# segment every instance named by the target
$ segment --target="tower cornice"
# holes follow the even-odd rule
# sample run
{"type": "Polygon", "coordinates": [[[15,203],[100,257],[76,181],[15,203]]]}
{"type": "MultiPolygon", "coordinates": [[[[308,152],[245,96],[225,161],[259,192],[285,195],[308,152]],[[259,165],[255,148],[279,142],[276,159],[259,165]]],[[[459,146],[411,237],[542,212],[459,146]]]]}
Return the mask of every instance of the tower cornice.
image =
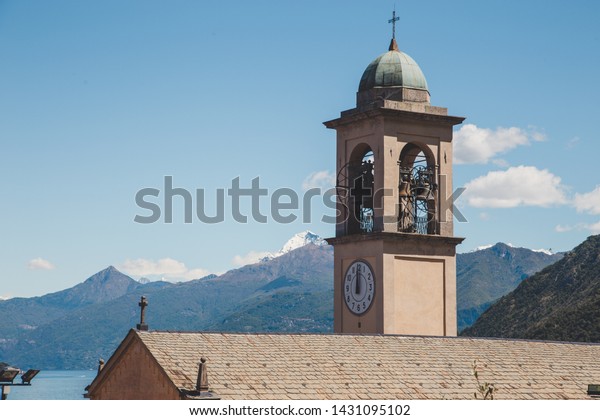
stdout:
{"type": "Polygon", "coordinates": [[[323,123],[327,128],[332,129],[364,120],[379,117],[388,117],[406,119],[420,121],[436,122],[441,124],[454,126],[462,123],[466,119],[463,117],[447,115],[447,109],[428,105],[412,104],[394,101],[383,100],[372,104],[358,108],[342,111],[339,118],[327,121],[323,123]]]}
{"type": "Polygon", "coordinates": [[[424,235],[411,233],[395,232],[372,232],[370,233],[361,233],[337,237],[327,238],[325,239],[329,245],[334,245],[352,243],[357,243],[373,241],[400,242],[404,242],[408,243],[413,242],[422,242],[434,244],[446,244],[454,246],[458,245],[463,242],[465,238],[437,235],[424,235]]]}

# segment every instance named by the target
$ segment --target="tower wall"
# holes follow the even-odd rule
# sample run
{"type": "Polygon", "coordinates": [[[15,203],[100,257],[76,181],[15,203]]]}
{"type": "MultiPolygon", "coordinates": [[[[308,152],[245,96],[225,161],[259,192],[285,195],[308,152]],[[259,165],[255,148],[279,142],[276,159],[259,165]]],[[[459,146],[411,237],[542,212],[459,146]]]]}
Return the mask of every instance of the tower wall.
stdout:
{"type": "Polygon", "coordinates": [[[455,336],[457,332],[456,305],[456,258],[455,247],[462,239],[437,236],[382,232],[373,234],[357,235],[329,239],[334,246],[334,332],[339,333],[363,333],[455,336]],[[366,261],[372,266],[375,275],[376,291],[373,304],[366,313],[359,315],[353,314],[344,302],[343,279],[347,269],[357,259],[366,261]]]}
{"type": "MultiPolygon", "coordinates": [[[[447,200],[452,191],[452,127],[462,122],[464,118],[448,116],[446,109],[422,104],[381,101],[370,105],[343,112],[340,118],[324,123],[337,131],[337,157],[338,187],[349,164],[356,155],[356,149],[363,150],[366,144],[373,151],[374,165],[373,179],[375,195],[373,202],[374,220],[372,231],[350,232],[348,218],[353,213],[346,200],[339,199],[336,237],[327,240],[334,245],[334,330],[338,333],[365,333],[452,336],[457,334],[456,308],[456,247],[463,239],[453,237],[452,203],[447,200]],[[427,165],[435,169],[435,197],[426,204],[436,210],[432,225],[427,220],[425,233],[399,231],[400,208],[401,156],[405,149],[414,154],[413,149],[423,152],[427,165]],[[368,310],[363,313],[354,313],[346,302],[349,292],[343,288],[365,281],[353,276],[349,269],[359,260],[368,263],[373,271],[375,294],[368,310]]],[[[358,285],[355,299],[363,299],[358,285]]],[[[344,189],[338,188],[338,194],[344,189]]]]}

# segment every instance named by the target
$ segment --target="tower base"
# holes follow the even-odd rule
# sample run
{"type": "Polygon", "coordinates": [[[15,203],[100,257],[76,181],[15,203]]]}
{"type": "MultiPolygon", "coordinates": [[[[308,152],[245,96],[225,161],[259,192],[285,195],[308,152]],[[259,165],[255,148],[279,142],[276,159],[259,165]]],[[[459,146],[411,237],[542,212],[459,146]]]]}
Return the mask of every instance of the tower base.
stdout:
{"type": "Polygon", "coordinates": [[[362,333],[449,336],[457,336],[456,289],[456,246],[462,242],[464,238],[389,232],[358,234],[326,239],[334,248],[334,332],[339,333],[362,333]],[[375,279],[375,292],[371,306],[367,311],[359,315],[352,312],[344,300],[344,277],[348,269],[355,260],[365,261],[372,267],[375,279]]]}

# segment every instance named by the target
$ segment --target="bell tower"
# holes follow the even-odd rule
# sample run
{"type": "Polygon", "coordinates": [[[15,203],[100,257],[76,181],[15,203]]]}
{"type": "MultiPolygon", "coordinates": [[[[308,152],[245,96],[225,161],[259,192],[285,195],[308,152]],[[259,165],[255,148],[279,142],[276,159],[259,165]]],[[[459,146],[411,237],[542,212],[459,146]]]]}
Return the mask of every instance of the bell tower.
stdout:
{"type": "Polygon", "coordinates": [[[452,202],[448,201],[452,193],[452,129],[465,118],[449,116],[447,109],[430,105],[430,95],[425,77],[416,62],[399,49],[394,36],[388,50],[368,65],[360,81],[355,108],[342,112],[339,118],[324,123],[326,127],[336,130],[337,202],[336,236],[326,240],[334,246],[334,329],[336,333],[366,333],[452,336],[457,334],[456,305],[456,246],[464,240],[453,236],[452,202]]]}

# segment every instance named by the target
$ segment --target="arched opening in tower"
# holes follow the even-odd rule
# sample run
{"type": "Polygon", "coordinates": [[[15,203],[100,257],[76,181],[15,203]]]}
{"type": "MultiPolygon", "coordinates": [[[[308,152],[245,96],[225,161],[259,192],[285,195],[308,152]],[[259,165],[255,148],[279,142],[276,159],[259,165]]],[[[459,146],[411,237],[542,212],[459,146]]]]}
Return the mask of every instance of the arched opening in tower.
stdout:
{"type": "Polygon", "coordinates": [[[437,207],[439,191],[437,179],[438,172],[433,155],[428,147],[424,145],[420,146],[410,142],[402,149],[398,163],[399,167],[398,222],[398,231],[407,233],[428,234],[439,234],[437,219],[437,207]]]}
{"type": "Polygon", "coordinates": [[[350,160],[338,173],[337,186],[338,199],[342,205],[343,216],[346,228],[345,234],[365,233],[372,232],[374,228],[374,195],[375,158],[372,149],[366,144],[361,144],[354,149],[351,155],[350,160]]]}

